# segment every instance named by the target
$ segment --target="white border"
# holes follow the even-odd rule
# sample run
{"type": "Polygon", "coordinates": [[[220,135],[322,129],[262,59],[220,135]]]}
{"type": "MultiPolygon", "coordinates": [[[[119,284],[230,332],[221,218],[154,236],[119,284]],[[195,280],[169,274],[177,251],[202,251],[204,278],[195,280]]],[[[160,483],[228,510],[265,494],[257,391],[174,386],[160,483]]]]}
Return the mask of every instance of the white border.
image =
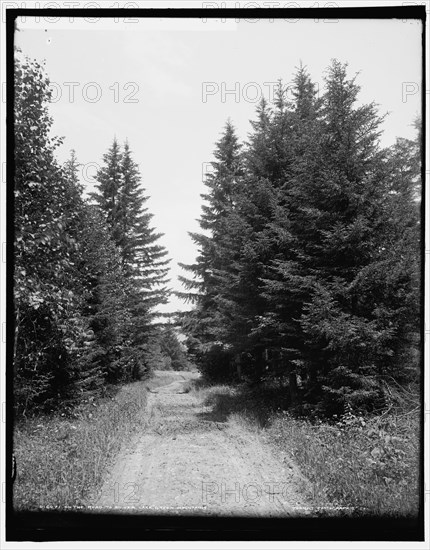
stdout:
{"type": "MultiPolygon", "coordinates": [[[[180,548],[193,550],[222,548],[258,550],[262,548],[273,549],[310,549],[357,550],[367,548],[371,549],[420,550],[429,548],[430,536],[429,524],[430,480],[429,476],[430,464],[429,458],[430,454],[430,375],[426,368],[425,405],[425,487],[426,491],[425,510],[425,542],[383,542],[369,541],[365,542],[331,541],[322,542],[314,541],[259,542],[246,541],[242,542],[178,541],[112,542],[50,542],[42,543],[5,541],[5,501],[4,497],[5,455],[5,326],[6,265],[5,260],[6,226],[6,192],[4,163],[6,162],[6,123],[5,85],[1,84],[0,118],[1,122],[0,133],[1,140],[0,153],[1,178],[0,193],[0,367],[0,393],[1,411],[0,434],[1,448],[0,453],[1,463],[0,480],[2,488],[2,496],[0,504],[0,549],[70,549],[70,550],[99,548],[115,550],[119,548],[135,549],[155,549],[180,548]]],[[[336,0],[332,2],[328,0],[261,0],[257,2],[236,0],[230,1],[205,2],[201,0],[175,1],[146,1],[136,0],[132,2],[99,0],[95,2],[57,2],[19,0],[14,2],[0,2],[1,10],[0,74],[2,83],[6,82],[6,41],[4,9],[11,8],[50,8],[91,7],[138,7],[142,8],[163,7],[236,7],[353,7],[425,5],[428,16],[430,11],[430,0],[336,0]]],[[[429,295],[430,273],[429,267],[430,257],[430,227],[427,214],[426,218],[425,245],[425,367],[429,366],[430,352],[430,304],[429,295]]],[[[427,109],[426,116],[426,135],[427,149],[425,153],[427,170],[425,185],[428,190],[429,171],[429,118],[427,109]]],[[[429,191],[426,198],[426,213],[430,207],[429,191]]],[[[425,71],[428,79],[429,71],[429,61],[427,56],[425,71]]],[[[430,51],[427,31],[426,52],[430,51]]]]}

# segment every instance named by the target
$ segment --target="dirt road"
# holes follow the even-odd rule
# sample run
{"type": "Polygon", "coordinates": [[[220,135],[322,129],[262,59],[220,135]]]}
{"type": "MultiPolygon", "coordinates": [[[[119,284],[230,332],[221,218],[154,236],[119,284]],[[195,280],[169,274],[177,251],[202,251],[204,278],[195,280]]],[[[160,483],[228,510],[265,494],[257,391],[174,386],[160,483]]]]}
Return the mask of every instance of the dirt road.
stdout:
{"type": "Polygon", "coordinates": [[[228,418],[222,423],[213,414],[213,406],[205,404],[205,390],[189,390],[198,374],[194,373],[177,373],[173,382],[160,370],[156,375],[162,383],[163,375],[169,383],[153,388],[149,393],[147,422],[120,453],[107,476],[101,491],[93,501],[93,509],[156,514],[206,515],[277,516],[307,515],[306,504],[296,491],[294,469],[276,458],[269,447],[264,443],[256,430],[252,431],[234,418],[228,418]]]}

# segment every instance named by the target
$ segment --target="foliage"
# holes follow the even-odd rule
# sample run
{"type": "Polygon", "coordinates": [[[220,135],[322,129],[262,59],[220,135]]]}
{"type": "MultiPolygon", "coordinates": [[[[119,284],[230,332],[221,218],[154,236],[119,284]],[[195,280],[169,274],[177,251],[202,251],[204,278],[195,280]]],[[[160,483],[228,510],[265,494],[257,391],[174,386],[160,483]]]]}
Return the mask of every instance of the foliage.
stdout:
{"type": "Polygon", "coordinates": [[[18,50],[15,74],[15,117],[14,124],[15,146],[15,254],[14,268],[15,334],[14,357],[16,406],[24,413],[34,406],[51,406],[72,394],[79,374],[77,365],[90,335],[87,324],[81,315],[82,299],[77,263],[79,256],[78,234],[83,203],[75,180],[67,178],[67,172],[55,161],[54,152],[60,140],[50,137],[52,123],[47,107],[50,97],[49,82],[40,63],[21,58],[18,50]]]}
{"type": "Polygon", "coordinates": [[[145,205],[148,198],[144,194],[137,164],[133,160],[128,142],[125,142],[123,152],[115,138],[112,145],[104,157],[104,164],[97,174],[97,192],[92,194],[92,198],[98,206],[100,211],[110,230],[110,234],[120,253],[123,269],[129,283],[128,292],[128,310],[130,318],[130,342],[138,361],[144,362],[144,351],[152,333],[151,323],[156,314],[155,309],[158,305],[167,302],[169,292],[165,286],[169,260],[166,260],[167,251],[157,242],[162,235],[157,233],[150,225],[152,217],[145,205]]]}
{"type": "Polygon", "coordinates": [[[226,361],[219,361],[218,378],[230,378],[235,370],[255,381],[281,373],[288,378],[291,402],[300,409],[325,411],[329,415],[342,413],[348,405],[362,411],[379,410],[386,405],[383,381],[389,376],[400,382],[417,378],[416,348],[419,331],[419,224],[420,142],[399,139],[393,147],[383,151],[379,145],[382,119],[375,104],[360,105],[357,79],[348,77],[346,65],[334,60],[327,69],[324,94],[320,97],[304,66],[298,68],[293,80],[292,99],[288,100],[281,81],[272,106],[262,100],[247,143],[241,148],[230,122],[216,148],[214,170],[207,182],[208,191],[200,222],[204,233],[191,235],[200,250],[195,265],[183,266],[194,274],[194,279],[182,279],[188,292],[183,295],[196,305],[183,321],[190,352],[196,356],[202,371],[218,369],[211,358],[224,353],[226,361]]]}
{"type": "Polygon", "coordinates": [[[239,425],[242,432],[250,428],[263,443],[270,447],[274,455],[285,467],[285,477],[281,476],[277,479],[291,484],[293,478],[313,515],[342,517],[346,516],[391,517],[395,518],[404,517],[416,518],[419,512],[420,456],[420,411],[416,404],[419,399],[417,388],[397,389],[392,385],[387,389],[390,395],[390,408],[381,415],[360,414],[347,407],[345,413],[328,419],[315,414],[310,417],[293,414],[289,408],[289,397],[284,384],[272,378],[252,387],[248,384],[225,385],[201,383],[193,390],[211,409],[211,417],[230,426],[239,425]]]}
{"type": "Polygon", "coordinates": [[[145,357],[151,371],[152,370],[172,370],[176,371],[187,370],[191,369],[191,364],[186,355],[185,348],[179,341],[178,334],[173,325],[167,324],[157,327],[153,332],[146,349],[145,357]]]}
{"type": "Polygon", "coordinates": [[[85,202],[79,178],[79,163],[74,150],[63,167],[56,161],[55,152],[62,139],[51,137],[52,119],[47,111],[50,98],[49,80],[42,65],[23,56],[16,50],[14,121],[15,153],[14,202],[15,225],[14,292],[15,331],[14,352],[14,393],[16,410],[25,415],[69,407],[75,402],[101,393],[105,385],[145,377],[148,371],[143,352],[151,334],[156,305],[167,300],[167,291],[164,287],[167,270],[166,251],[156,242],[160,236],[149,225],[151,216],[143,205],[147,199],[140,188],[140,177],[127,143],[122,153],[116,140],[104,158],[105,166],[99,171],[100,190],[97,207],[85,202]]]}
{"type": "Polygon", "coordinates": [[[399,414],[391,413],[384,417],[368,417],[356,414],[349,409],[330,424],[319,419],[311,423],[308,419],[295,418],[287,414],[278,414],[273,417],[267,435],[281,452],[287,452],[297,463],[306,480],[303,487],[313,501],[315,507],[326,513],[332,508],[334,515],[416,517],[419,509],[419,422],[417,410],[399,414]]]}
{"type": "Polygon", "coordinates": [[[15,426],[14,441],[14,450],[17,460],[18,468],[17,481],[14,487],[14,509],[19,510],[43,510],[50,509],[63,510],[94,505],[103,480],[106,466],[119,450],[122,443],[148,420],[146,407],[147,399],[146,390],[142,382],[135,382],[120,388],[118,392],[112,396],[96,399],[87,396],[67,417],[64,413],[35,418],[20,422],[15,426]]]}

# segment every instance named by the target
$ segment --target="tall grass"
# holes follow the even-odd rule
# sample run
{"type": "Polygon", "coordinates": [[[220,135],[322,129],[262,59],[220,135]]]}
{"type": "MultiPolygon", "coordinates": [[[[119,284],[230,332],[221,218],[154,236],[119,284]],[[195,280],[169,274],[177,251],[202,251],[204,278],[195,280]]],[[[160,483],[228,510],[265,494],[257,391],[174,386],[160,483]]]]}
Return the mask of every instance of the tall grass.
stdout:
{"type": "Polygon", "coordinates": [[[345,513],[356,515],[404,516],[411,517],[418,513],[419,497],[419,416],[417,410],[399,415],[393,413],[382,417],[365,418],[348,413],[332,424],[321,421],[312,422],[285,414],[279,414],[274,417],[267,432],[274,444],[292,457],[309,483],[302,486],[312,500],[314,505],[322,510],[337,507],[345,513]]]}
{"type": "Polygon", "coordinates": [[[380,415],[366,416],[355,414],[350,410],[340,417],[328,420],[299,417],[288,411],[288,389],[272,383],[252,389],[241,384],[235,387],[223,386],[203,387],[197,390],[205,399],[205,405],[212,405],[212,412],[205,414],[210,419],[223,422],[232,421],[245,428],[252,424],[282,458],[290,457],[300,470],[298,482],[309,503],[322,513],[331,515],[416,516],[419,504],[419,432],[420,420],[419,393],[402,391],[401,396],[393,387],[390,391],[392,399],[391,408],[380,415]]]}
{"type": "Polygon", "coordinates": [[[146,382],[135,382],[122,387],[114,397],[86,403],[75,410],[72,418],[58,415],[41,417],[17,423],[14,433],[14,450],[18,465],[18,474],[14,486],[14,506],[16,510],[63,509],[85,507],[86,500],[101,485],[104,471],[109,461],[119,450],[123,442],[140,426],[147,421],[146,405],[147,401],[146,382]]]}

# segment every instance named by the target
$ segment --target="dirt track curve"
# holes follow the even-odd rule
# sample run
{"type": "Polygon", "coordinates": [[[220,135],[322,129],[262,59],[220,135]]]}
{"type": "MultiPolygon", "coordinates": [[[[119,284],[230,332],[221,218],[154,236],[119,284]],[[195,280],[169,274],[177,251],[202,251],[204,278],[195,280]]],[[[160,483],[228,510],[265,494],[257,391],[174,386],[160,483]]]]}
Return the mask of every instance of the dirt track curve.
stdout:
{"type": "Polygon", "coordinates": [[[277,458],[257,433],[246,428],[233,418],[221,423],[213,419],[212,407],[205,404],[205,392],[186,392],[191,380],[197,378],[198,374],[185,372],[177,374],[177,381],[153,389],[148,395],[147,423],[121,451],[107,476],[93,508],[98,511],[119,511],[156,514],[266,516],[264,517],[303,515],[307,513],[306,505],[295,487],[295,469],[277,458]]]}

